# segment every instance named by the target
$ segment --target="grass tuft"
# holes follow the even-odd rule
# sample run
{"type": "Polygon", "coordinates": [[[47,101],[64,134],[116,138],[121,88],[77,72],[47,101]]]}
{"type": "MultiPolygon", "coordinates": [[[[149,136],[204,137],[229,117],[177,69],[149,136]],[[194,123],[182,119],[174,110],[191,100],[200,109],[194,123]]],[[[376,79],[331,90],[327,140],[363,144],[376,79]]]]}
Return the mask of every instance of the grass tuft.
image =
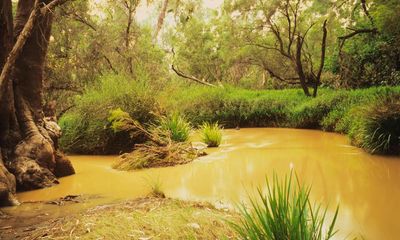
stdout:
{"type": "Polygon", "coordinates": [[[151,190],[149,194],[149,197],[160,198],[166,198],[166,196],[162,189],[162,183],[160,179],[159,178],[155,179],[150,179],[152,178],[148,179],[148,182],[151,190]]]}
{"type": "Polygon", "coordinates": [[[189,122],[177,113],[174,113],[166,117],[161,117],[159,124],[161,130],[169,133],[172,140],[176,142],[185,142],[189,139],[190,133],[192,129],[189,122]]]}
{"type": "Polygon", "coordinates": [[[201,127],[200,132],[201,130],[202,141],[209,147],[217,147],[221,144],[222,138],[222,130],[218,123],[209,123],[205,122],[201,127]]]}
{"type": "Polygon", "coordinates": [[[400,95],[395,96],[388,96],[359,109],[360,115],[350,132],[350,136],[354,144],[363,148],[372,153],[387,154],[396,154],[400,152],[400,95]]]}
{"type": "Polygon", "coordinates": [[[275,174],[272,184],[266,178],[266,194],[259,188],[257,198],[250,198],[251,206],[250,210],[244,205],[240,206],[241,220],[237,223],[230,223],[241,237],[243,239],[259,240],[257,239],[279,240],[285,239],[326,240],[330,239],[336,234],[335,225],[338,213],[338,206],[333,218],[327,227],[325,225],[327,220],[326,218],[327,208],[323,209],[320,205],[312,205],[310,199],[310,194],[311,188],[300,185],[298,179],[294,180],[292,172],[290,175],[285,177],[284,181],[279,181],[275,174]]]}

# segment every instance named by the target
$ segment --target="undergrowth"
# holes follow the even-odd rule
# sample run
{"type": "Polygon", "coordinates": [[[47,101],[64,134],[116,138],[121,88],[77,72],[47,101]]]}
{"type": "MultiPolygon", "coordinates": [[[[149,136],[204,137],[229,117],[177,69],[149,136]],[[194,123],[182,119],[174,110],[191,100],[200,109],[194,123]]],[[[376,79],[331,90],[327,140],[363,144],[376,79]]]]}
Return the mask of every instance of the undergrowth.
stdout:
{"type": "MultiPolygon", "coordinates": [[[[318,129],[348,134],[355,144],[375,153],[391,153],[396,152],[396,127],[385,129],[386,136],[373,134],[379,126],[375,124],[370,124],[372,119],[376,119],[381,116],[397,116],[399,110],[395,107],[387,108],[384,113],[378,108],[400,94],[400,87],[375,87],[366,89],[350,90],[333,90],[320,88],[318,97],[314,98],[306,97],[301,89],[269,90],[249,90],[228,86],[215,88],[172,84],[156,91],[147,85],[138,81],[127,79],[122,76],[107,76],[100,79],[98,84],[94,87],[87,89],[84,94],[75,100],[76,107],[65,114],[59,121],[64,134],[60,141],[61,147],[68,152],[81,153],[118,153],[122,151],[129,151],[135,143],[142,143],[143,139],[137,136],[133,138],[125,131],[114,132],[107,119],[110,110],[121,108],[132,118],[145,125],[155,124],[159,127],[169,130],[173,141],[186,141],[191,127],[200,127],[205,122],[219,122],[224,128],[247,127],[280,127],[318,129]],[[390,135],[389,146],[385,143],[380,147],[385,137],[387,142],[390,135]],[[364,137],[363,131],[368,131],[371,137],[364,137]],[[164,116],[160,122],[159,118],[160,114],[164,116]],[[385,103],[380,100],[389,98],[385,103]]],[[[384,126],[397,126],[396,118],[388,117],[384,126]]]]}
{"type": "Polygon", "coordinates": [[[141,142],[143,139],[132,139],[128,134],[123,131],[115,132],[110,128],[108,119],[110,111],[118,108],[122,109],[141,123],[147,123],[155,121],[155,117],[153,113],[157,111],[157,103],[156,99],[152,93],[152,89],[145,83],[136,81],[123,76],[112,75],[101,77],[95,85],[86,89],[84,94],[75,98],[75,107],[65,114],[59,119],[59,124],[64,134],[60,140],[60,145],[64,150],[68,152],[90,154],[110,154],[131,149],[135,142],[141,142]]]}

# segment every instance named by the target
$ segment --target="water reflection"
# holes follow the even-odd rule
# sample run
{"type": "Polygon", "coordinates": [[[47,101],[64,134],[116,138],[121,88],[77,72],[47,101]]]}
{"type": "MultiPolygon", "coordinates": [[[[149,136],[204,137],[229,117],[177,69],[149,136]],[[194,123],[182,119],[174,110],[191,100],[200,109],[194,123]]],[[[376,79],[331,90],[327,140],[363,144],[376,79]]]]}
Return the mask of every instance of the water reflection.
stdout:
{"type": "Polygon", "coordinates": [[[61,184],[52,188],[18,194],[21,201],[48,200],[71,194],[99,194],[111,199],[132,198],[145,195],[149,190],[149,179],[159,179],[167,196],[184,199],[216,202],[224,204],[233,204],[245,199],[251,190],[265,182],[265,176],[271,176],[274,172],[282,176],[289,172],[291,168],[295,169],[301,181],[312,184],[312,198],[334,206],[340,202],[340,212],[338,226],[341,230],[339,237],[347,236],[350,232],[358,236],[362,235],[367,239],[398,239],[400,224],[396,217],[400,215],[400,158],[392,157],[373,156],[349,145],[346,136],[318,131],[285,129],[243,129],[239,131],[226,129],[222,148],[208,150],[210,154],[190,164],[170,168],[154,169],[132,172],[121,172],[111,169],[110,165],[115,157],[109,156],[71,156],[77,171],[76,175],[62,179],[61,184]]]}

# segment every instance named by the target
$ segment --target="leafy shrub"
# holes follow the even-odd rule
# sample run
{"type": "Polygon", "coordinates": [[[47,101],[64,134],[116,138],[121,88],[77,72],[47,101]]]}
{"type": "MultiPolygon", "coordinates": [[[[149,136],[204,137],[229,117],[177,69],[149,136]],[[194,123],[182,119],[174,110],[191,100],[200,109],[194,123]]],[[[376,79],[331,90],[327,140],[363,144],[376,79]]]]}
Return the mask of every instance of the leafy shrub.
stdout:
{"type": "Polygon", "coordinates": [[[209,123],[205,122],[202,126],[201,129],[202,141],[209,147],[218,147],[220,144],[222,140],[222,133],[221,128],[218,123],[209,123]]]}
{"type": "Polygon", "coordinates": [[[275,240],[288,239],[320,240],[324,239],[327,240],[332,238],[335,233],[334,229],[338,213],[338,207],[334,216],[325,233],[324,232],[324,227],[327,209],[323,209],[320,205],[311,204],[310,197],[311,188],[301,185],[293,180],[292,174],[283,181],[279,181],[275,174],[272,184],[266,178],[266,193],[263,193],[261,189],[258,189],[258,198],[250,198],[251,206],[250,210],[244,205],[240,206],[241,220],[237,223],[230,223],[242,239],[252,239],[256,240],[261,239],[275,240]]]}
{"type": "Polygon", "coordinates": [[[172,140],[178,142],[186,142],[188,139],[191,131],[191,127],[189,122],[177,113],[173,113],[166,117],[161,117],[159,124],[161,129],[161,130],[165,131],[169,133],[172,140]]]}

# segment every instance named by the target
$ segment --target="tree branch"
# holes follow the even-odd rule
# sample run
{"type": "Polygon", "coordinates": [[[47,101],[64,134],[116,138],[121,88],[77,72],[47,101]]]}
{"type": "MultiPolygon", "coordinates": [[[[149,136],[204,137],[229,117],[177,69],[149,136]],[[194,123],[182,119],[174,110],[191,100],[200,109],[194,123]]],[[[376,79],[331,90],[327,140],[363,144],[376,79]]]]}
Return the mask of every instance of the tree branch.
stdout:
{"type": "Polygon", "coordinates": [[[374,28],[370,29],[349,29],[353,31],[352,33],[342,36],[338,37],[340,43],[339,52],[341,52],[341,50],[343,47],[346,41],[347,40],[359,34],[369,33],[374,34],[375,34],[379,33],[377,28],[374,28]]]}
{"type": "Polygon", "coordinates": [[[44,15],[51,11],[53,11],[55,7],[56,7],[65,3],[70,0],[54,0],[52,1],[46,5],[41,8],[41,14],[44,15]]]}
{"type": "Polygon", "coordinates": [[[32,32],[34,26],[37,20],[41,14],[40,0],[35,0],[35,2],[31,13],[24,27],[21,32],[18,36],[17,40],[10,53],[3,67],[0,77],[0,99],[3,99],[3,95],[6,89],[10,76],[11,72],[16,61],[20,55],[27,40],[30,36],[32,32]]]}
{"type": "Polygon", "coordinates": [[[179,76],[183,78],[185,78],[196,82],[204,85],[212,87],[216,87],[216,85],[214,85],[203,80],[201,80],[193,76],[190,76],[183,73],[183,72],[176,68],[175,67],[174,65],[171,65],[171,69],[179,76]]]}
{"type": "Polygon", "coordinates": [[[372,25],[374,25],[374,20],[370,14],[368,9],[367,6],[366,0],[361,0],[361,5],[363,9],[364,12],[369,19],[372,25]]]}
{"type": "Polygon", "coordinates": [[[324,67],[326,51],[327,32],[327,26],[326,28],[327,22],[327,20],[325,20],[323,24],[323,35],[321,49],[321,55],[319,71],[318,72],[315,80],[314,87],[313,97],[316,97],[317,96],[317,92],[318,86],[320,83],[322,72],[324,67]]]}

